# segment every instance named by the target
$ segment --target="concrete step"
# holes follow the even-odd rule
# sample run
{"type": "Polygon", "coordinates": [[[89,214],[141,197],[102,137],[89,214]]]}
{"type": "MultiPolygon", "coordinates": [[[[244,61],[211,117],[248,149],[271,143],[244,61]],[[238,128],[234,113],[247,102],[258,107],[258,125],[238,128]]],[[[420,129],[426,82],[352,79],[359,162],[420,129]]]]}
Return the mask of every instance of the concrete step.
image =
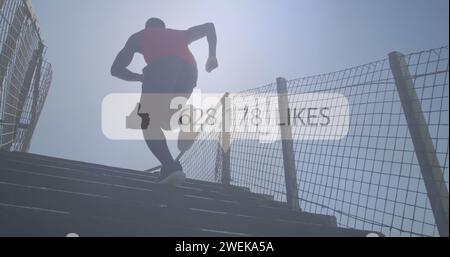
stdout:
{"type": "MultiPolygon", "coordinates": [[[[130,187],[134,187],[148,189],[161,188],[165,188],[168,186],[156,184],[152,181],[144,179],[131,178],[113,173],[109,173],[105,171],[101,173],[97,172],[91,172],[87,170],[78,170],[70,168],[59,167],[37,164],[28,163],[15,160],[6,160],[0,158],[1,167],[6,167],[2,169],[7,169],[21,171],[31,171],[35,173],[78,180],[109,183],[130,187]]],[[[211,190],[183,185],[179,187],[173,188],[174,191],[183,194],[189,194],[202,197],[208,197],[221,200],[236,201],[248,204],[256,204],[276,207],[276,204],[272,204],[267,200],[259,198],[251,194],[240,192],[226,192],[218,190],[211,190]]]]}
{"type": "Polygon", "coordinates": [[[336,227],[336,217],[288,210],[285,203],[276,202],[240,187],[225,187],[215,183],[190,180],[181,187],[171,187],[155,183],[156,175],[130,170],[30,154],[0,152],[0,220],[1,230],[0,235],[29,236],[63,235],[73,232],[85,236],[242,236],[364,236],[371,232],[336,227]]]}
{"type": "MultiPolygon", "coordinates": [[[[27,154],[2,152],[0,155],[0,161],[6,161],[5,166],[11,165],[7,163],[17,162],[16,168],[18,164],[29,164],[41,167],[46,170],[59,170],[77,172],[81,174],[87,174],[91,175],[94,173],[98,175],[122,178],[126,178],[134,180],[147,181],[152,182],[156,181],[157,176],[153,174],[148,174],[143,172],[133,171],[93,164],[79,163],[71,161],[66,165],[64,160],[48,157],[27,154]]],[[[230,186],[224,187],[223,185],[209,182],[205,183],[201,181],[193,180],[189,180],[182,186],[189,188],[208,190],[212,192],[217,192],[223,194],[237,194],[243,197],[248,197],[248,196],[259,199],[269,205],[279,207],[284,207],[284,203],[270,201],[267,197],[263,197],[257,194],[251,193],[246,189],[239,187],[230,186]]]]}
{"type": "MultiPolygon", "coordinates": [[[[17,158],[21,160],[28,160],[34,162],[41,163],[49,165],[58,166],[56,167],[63,166],[68,168],[83,169],[88,169],[92,171],[101,171],[116,172],[129,175],[133,177],[140,178],[148,178],[149,180],[153,180],[157,179],[159,172],[153,172],[151,173],[143,171],[139,171],[123,168],[112,167],[99,164],[88,163],[79,161],[69,160],[46,156],[27,153],[25,156],[23,153],[15,152],[6,152],[2,151],[4,152],[0,152],[0,157],[3,155],[10,159],[17,158]]],[[[226,186],[217,183],[190,179],[185,180],[187,184],[193,184],[212,188],[217,189],[228,189],[238,191],[250,192],[251,191],[247,188],[235,186],[226,186]]]]}
{"type": "Polygon", "coordinates": [[[182,227],[166,226],[157,224],[137,223],[125,220],[116,219],[73,214],[66,212],[21,206],[5,204],[0,203],[0,237],[62,237],[66,236],[70,233],[75,233],[83,237],[124,237],[144,237],[161,236],[172,237],[176,236],[185,237],[214,237],[243,236],[242,234],[237,234],[230,232],[195,229],[182,227]]]}
{"type": "Polygon", "coordinates": [[[171,188],[163,187],[159,187],[150,189],[146,188],[132,187],[124,186],[102,182],[98,182],[72,179],[59,176],[54,176],[26,171],[22,171],[5,168],[0,168],[0,182],[4,182],[23,185],[69,191],[107,196],[113,199],[124,200],[141,204],[146,204],[151,203],[161,205],[175,206],[181,208],[191,208],[208,209],[213,211],[254,216],[259,216],[267,218],[289,220],[313,224],[319,224],[331,226],[336,226],[336,220],[334,216],[310,214],[303,212],[292,211],[284,208],[269,207],[256,204],[246,204],[236,201],[220,200],[209,197],[192,195],[193,194],[180,194],[176,192],[171,188]]]}
{"type": "Polygon", "coordinates": [[[126,220],[135,223],[168,224],[172,227],[188,227],[194,229],[204,229],[216,231],[231,231],[235,233],[249,234],[257,236],[366,236],[369,232],[316,225],[290,221],[275,220],[252,216],[236,215],[192,208],[186,209],[166,206],[140,205],[124,201],[118,201],[102,195],[84,194],[76,192],[49,189],[5,183],[0,183],[0,203],[9,205],[22,206],[65,212],[78,215],[101,217],[112,219],[126,220]]]}

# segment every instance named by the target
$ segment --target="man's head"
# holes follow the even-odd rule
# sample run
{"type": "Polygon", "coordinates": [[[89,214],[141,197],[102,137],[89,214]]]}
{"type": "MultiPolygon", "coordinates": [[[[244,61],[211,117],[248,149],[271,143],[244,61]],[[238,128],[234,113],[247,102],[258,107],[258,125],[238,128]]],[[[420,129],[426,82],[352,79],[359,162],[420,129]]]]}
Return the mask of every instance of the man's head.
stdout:
{"type": "Polygon", "coordinates": [[[166,27],[164,22],[161,19],[157,18],[150,18],[146,23],[146,28],[157,28],[164,29],[166,27]]]}

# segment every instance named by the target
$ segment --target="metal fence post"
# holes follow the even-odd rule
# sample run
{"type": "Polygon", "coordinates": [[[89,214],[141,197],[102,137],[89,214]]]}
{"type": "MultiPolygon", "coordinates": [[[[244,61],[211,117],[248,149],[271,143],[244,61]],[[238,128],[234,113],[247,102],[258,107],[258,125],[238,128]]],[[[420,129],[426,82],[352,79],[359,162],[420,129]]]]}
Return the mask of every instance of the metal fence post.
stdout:
{"type": "Polygon", "coordinates": [[[442,236],[449,236],[449,194],[445,182],[440,164],[436,155],[436,151],[431,138],[426,120],[421,107],[421,103],[415,90],[414,82],[405,59],[404,55],[398,52],[393,52],[389,54],[389,60],[400,98],[414,146],[416,155],[419,163],[422,175],[439,233],[442,236]]]}
{"type": "Polygon", "coordinates": [[[298,190],[296,169],[291,126],[290,124],[289,105],[287,87],[287,83],[286,79],[282,78],[277,78],[277,84],[278,102],[280,121],[280,128],[282,145],[283,157],[286,190],[287,202],[290,209],[296,210],[300,210],[299,203],[298,190]]]}
{"type": "Polygon", "coordinates": [[[230,106],[230,102],[229,93],[227,93],[221,98],[222,108],[222,121],[221,142],[220,146],[222,150],[222,175],[221,180],[223,185],[229,186],[231,183],[231,160],[230,156],[231,138],[231,133],[230,129],[231,127],[230,106]]]}

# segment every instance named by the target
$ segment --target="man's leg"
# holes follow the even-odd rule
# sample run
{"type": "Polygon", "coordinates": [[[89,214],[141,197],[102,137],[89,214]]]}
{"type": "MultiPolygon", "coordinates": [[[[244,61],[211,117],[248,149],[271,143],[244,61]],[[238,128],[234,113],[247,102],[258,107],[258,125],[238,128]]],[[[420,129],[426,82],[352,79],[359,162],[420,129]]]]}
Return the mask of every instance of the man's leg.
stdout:
{"type": "MultiPolygon", "coordinates": [[[[172,165],[173,165],[174,161],[167,144],[163,131],[159,128],[152,128],[152,134],[147,138],[146,136],[146,143],[150,150],[161,163],[164,166],[168,167],[172,165]]],[[[144,135],[146,134],[145,132],[144,135]]]]}
{"type": "MultiPolygon", "coordinates": [[[[197,79],[198,78],[197,69],[195,66],[187,64],[183,64],[180,69],[178,78],[177,82],[175,86],[175,90],[183,95],[186,99],[190,98],[194,88],[196,87],[197,79]]],[[[186,132],[182,129],[179,134],[177,144],[178,148],[181,152],[185,152],[189,150],[192,146],[194,144],[195,140],[199,133],[195,131],[190,131],[189,128],[186,132]]],[[[189,117],[191,118],[190,122],[194,122],[194,117],[189,117]]],[[[188,106],[184,105],[186,109],[187,108],[192,108],[192,106],[188,106]]],[[[189,125],[195,125],[193,124],[186,124],[190,127],[189,125]]]]}
{"type": "MultiPolygon", "coordinates": [[[[195,140],[199,134],[199,132],[194,130],[191,131],[191,124],[187,123],[189,124],[182,124],[190,128],[182,128],[179,133],[178,138],[177,145],[180,152],[186,152],[192,147],[195,142],[195,140]]],[[[196,118],[194,117],[189,117],[192,119],[187,122],[191,122],[196,118]]],[[[190,106],[189,106],[185,106],[185,108],[194,108],[190,106]]],[[[186,121],[182,121],[180,122],[184,122],[186,121]]]]}
{"type": "Polygon", "coordinates": [[[144,112],[149,113],[149,128],[144,130],[144,134],[147,145],[155,156],[162,164],[160,176],[158,180],[160,183],[178,185],[182,183],[186,177],[179,162],[175,162],[170,152],[162,129],[175,129],[173,128],[166,128],[170,121],[171,115],[170,103],[174,96],[179,95],[176,93],[186,93],[190,94],[193,90],[179,90],[179,85],[186,84],[176,82],[186,82],[182,75],[181,69],[184,63],[176,58],[165,58],[151,65],[153,67],[147,67],[144,72],[145,73],[143,87],[143,93],[150,93],[150,95],[143,95],[140,101],[145,103],[145,107],[144,112]],[[154,93],[161,93],[159,95],[154,93]]]}
{"type": "MultiPolygon", "coordinates": [[[[155,156],[161,163],[162,165],[159,177],[157,182],[163,184],[168,184],[177,186],[182,184],[187,176],[182,172],[182,168],[179,162],[176,162],[173,158],[168,147],[168,145],[161,127],[157,126],[150,126],[148,129],[144,130],[144,134],[146,143],[151,151],[155,156]]],[[[152,124],[151,120],[149,124],[152,124]]]]}
{"type": "Polygon", "coordinates": [[[143,70],[144,74],[143,92],[140,103],[142,107],[140,111],[146,115],[146,117],[141,116],[143,123],[143,128],[142,126],[145,141],[150,150],[161,163],[163,167],[173,166],[174,160],[169,150],[165,136],[162,130],[165,125],[164,120],[168,110],[167,95],[163,93],[166,87],[170,89],[173,85],[173,75],[170,68],[166,60],[162,60],[147,67],[143,70]]]}

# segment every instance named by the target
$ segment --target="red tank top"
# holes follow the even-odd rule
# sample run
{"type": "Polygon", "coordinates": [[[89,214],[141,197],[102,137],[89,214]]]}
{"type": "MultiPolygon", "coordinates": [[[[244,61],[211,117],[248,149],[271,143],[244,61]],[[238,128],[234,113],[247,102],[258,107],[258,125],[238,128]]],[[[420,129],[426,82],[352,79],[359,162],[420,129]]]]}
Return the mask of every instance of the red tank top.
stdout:
{"type": "Polygon", "coordinates": [[[143,51],[144,58],[147,64],[149,64],[154,61],[162,57],[174,56],[180,58],[188,63],[196,65],[195,59],[194,58],[188,47],[188,42],[186,36],[185,31],[176,30],[168,29],[156,29],[152,28],[150,29],[146,29],[141,32],[141,39],[143,51]]]}

